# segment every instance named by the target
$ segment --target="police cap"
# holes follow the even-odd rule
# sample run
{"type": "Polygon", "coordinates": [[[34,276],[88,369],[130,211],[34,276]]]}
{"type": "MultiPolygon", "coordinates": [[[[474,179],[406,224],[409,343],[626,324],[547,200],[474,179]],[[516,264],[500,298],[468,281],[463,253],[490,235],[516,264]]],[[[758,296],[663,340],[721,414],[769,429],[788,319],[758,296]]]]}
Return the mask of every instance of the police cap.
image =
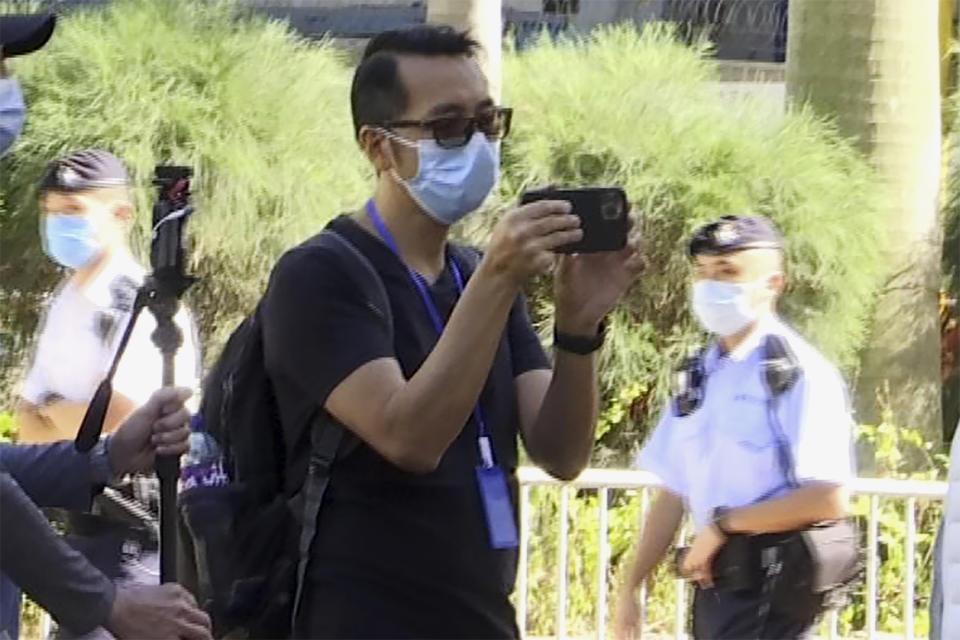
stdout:
{"type": "Polygon", "coordinates": [[[700,228],[693,236],[689,245],[689,254],[691,258],[701,254],[713,255],[725,254],[748,249],[783,249],[783,237],[774,225],[768,218],[760,216],[741,216],[727,215],[700,228]]]}
{"type": "Polygon", "coordinates": [[[0,49],[4,58],[8,58],[33,52],[45,45],[53,33],[56,20],[55,15],[48,13],[40,13],[36,14],[12,14],[0,16],[0,49]]]}
{"type": "Polygon", "coordinates": [[[51,163],[41,185],[41,191],[78,192],[92,189],[128,186],[128,177],[126,169],[121,160],[107,151],[98,149],[91,149],[74,152],[51,163]]]}

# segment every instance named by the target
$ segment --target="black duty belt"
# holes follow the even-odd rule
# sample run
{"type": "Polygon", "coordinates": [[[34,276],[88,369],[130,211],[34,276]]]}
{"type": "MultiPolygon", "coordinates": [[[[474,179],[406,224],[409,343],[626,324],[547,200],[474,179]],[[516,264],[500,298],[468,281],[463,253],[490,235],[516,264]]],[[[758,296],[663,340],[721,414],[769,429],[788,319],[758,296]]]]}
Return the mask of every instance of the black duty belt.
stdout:
{"type": "Polygon", "coordinates": [[[785,545],[795,544],[797,532],[786,532],[754,535],[736,535],[730,536],[713,561],[712,567],[714,584],[719,588],[738,590],[758,590],[762,585],[768,569],[772,564],[783,560],[785,545]]]}

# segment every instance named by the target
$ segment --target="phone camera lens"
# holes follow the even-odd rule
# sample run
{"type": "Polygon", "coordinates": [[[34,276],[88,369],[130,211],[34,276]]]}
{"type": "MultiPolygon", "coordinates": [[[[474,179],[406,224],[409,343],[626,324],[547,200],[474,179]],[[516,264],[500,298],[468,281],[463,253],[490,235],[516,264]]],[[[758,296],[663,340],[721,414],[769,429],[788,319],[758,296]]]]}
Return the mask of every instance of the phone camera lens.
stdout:
{"type": "Polygon", "coordinates": [[[620,199],[612,195],[608,195],[601,203],[601,217],[605,220],[618,220],[622,215],[622,209],[620,199]]]}

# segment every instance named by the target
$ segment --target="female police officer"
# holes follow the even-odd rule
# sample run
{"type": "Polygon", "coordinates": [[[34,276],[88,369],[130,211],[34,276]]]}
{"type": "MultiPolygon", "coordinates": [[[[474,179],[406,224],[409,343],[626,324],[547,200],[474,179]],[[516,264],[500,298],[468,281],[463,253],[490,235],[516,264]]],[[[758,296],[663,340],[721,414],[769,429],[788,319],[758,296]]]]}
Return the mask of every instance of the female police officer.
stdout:
{"type": "MultiPolygon", "coordinates": [[[[679,572],[697,584],[692,617],[695,638],[795,638],[804,636],[815,622],[818,610],[771,607],[770,583],[762,574],[746,584],[721,582],[718,554],[736,534],[768,534],[801,530],[815,523],[842,518],[848,513],[845,486],[852,477],[851,420],[844,383],[835,367],[775,315],[776,300],[784,287],[782,237],[766,218],[728,216],[701,229],[689,244],[693,264],[693,310],[700,323],[717,338],[688,366],[686,387],[667,404],[658,426],[640,455],[640,465],[656,474],[664,485],[649,515],[634,558],[627,568],[617,609],[617,637],[622,639],[640,636],[637,588],[663,558],[687,510],[692,514],[697,533],[693,544],[680,558],[679,572]],[[781,355],[787,353],[799,374],[786,389],[773,390],[766,376],[772,343],[781,355]]],[[[738,536],[751,544],[763,536],[738,536]]]]}

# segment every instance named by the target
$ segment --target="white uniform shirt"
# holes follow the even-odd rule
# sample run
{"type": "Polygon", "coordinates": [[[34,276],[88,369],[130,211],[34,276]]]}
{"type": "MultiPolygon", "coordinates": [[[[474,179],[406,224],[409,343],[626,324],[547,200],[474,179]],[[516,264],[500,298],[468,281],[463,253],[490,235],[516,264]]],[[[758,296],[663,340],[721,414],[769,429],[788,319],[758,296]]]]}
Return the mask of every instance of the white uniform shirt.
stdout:
{"type": "Polygon", "coordinates": [[[803,372],[799,381],[778,400],[778,416],[792,453],[798,483],[815,481],[846,485],[854,475],[852,421],[845,384],[836,368],[796,333],[771,314],[734,352],[724,356],[716,343],[709,347],[703,357],[706,380],[702,405],[692,415],[677,417],[672,399],[667,403],[657,428],[639,455],[639,466],[657,475],[668,490],[682,497],[688,510],[692,513],[697,530],[709,524],[714,507],[736,508],[785,494],[790,488],[779,462],[775,434],[767,414],[769,392],[763,378],[763,339],[769,334],[782,335],[796,357],[803,372]]]}
{"type": "Polygon", "coordinates": [[[15,78],[9,77],[0,79],[0,157],[4,154],[22,132],[22,128],[25,115],[25,108],[21,87],[15,78]]]}
{"type": "Polygon", "coordinates": [[[935,566],[935,570],[940,571],[940,583],[942,587],[942,611],[939,637],[943,640],[950,640],[960,637],[960,424],[958,424],[951,449],[951,464],[948,477],[948,491],[944,500],[943,529],[941,536],[940,566],[935,566]]]}
{"type": "MultiPolygon", "coordinates": [[[[58,288],[42,322],[33,362],[20,394],[28,402],[41,405],[60,399],[75,403],[88,403],[109,368],[130,316],[136,292],[145,275],[144,269],[129,255],[113,256],[82,292],[69,279],[58,288]]],[[[154,391],[162,386],[162,356],[150,338],[157,323],[148,309],[144,309],[137,322],[113,380],[113,391],[125,396],[138,405],[145,403],[154,391]]],[[[195,331],[189,313],[182,307],[175,319],[183,334],[183,341],[175,360],[176,384],[196,390],[198,386],[200,357],[195,331]]]]}

